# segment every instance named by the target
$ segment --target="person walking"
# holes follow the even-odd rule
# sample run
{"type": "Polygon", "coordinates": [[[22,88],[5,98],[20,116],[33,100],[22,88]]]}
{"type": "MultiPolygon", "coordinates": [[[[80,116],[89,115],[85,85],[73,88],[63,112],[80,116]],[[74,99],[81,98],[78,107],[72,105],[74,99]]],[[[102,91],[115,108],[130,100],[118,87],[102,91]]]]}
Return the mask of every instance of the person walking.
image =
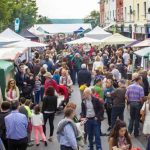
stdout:
{"type": "Polygon", "coordinates": [[[73,119],[75,115],[74,109],[68,108],[67,107],[64,111],[64,114],[65,118],[60,121],[58,125],[57,132],[57,137],[58,141],[60,144],[60,150],[78,150],[77,140],[78,134],[79,134],[76,126],[74,122],[73,123],[73,119]]]}
{"type": "Polygon", "coordinates": [[[107,79],[106,82],[106,88],[104,90],[104,96],[105,106],[108,122],[108,124],[109,126],[107,130],[109,130],[107,131],[111,130],[111,120],[112,106],[113,102],[112,104],[112,99],[110,94],[116,89],[113,87],[113,83],[111,79],[107,79]]]}
{"type": "Polygon", "coordinates": [[[142,86],[141,87],[142,82],[142,78],[139,76],[134,79],[135,82],[127,87],[126,96],[128,102],[130,106],[130,120],[128,130],[131,135],[133,131],[133,126],[134,128],[134,135],[135,137],[139,136],[139,131],[140,115],[140,109],[143,101],[144,95],[144,90],[142,86]]]}
{"type": "Polygon", "coordinates": [[[46,147],[47,145],[47,143],[45,135],[43,131],[43,127],[42,126],[44,122],[43,119],[43,115],[40,111],[40,108],[37,104],[34,108],[34,111],[31,118],[31,122],[33,127],[34,133],[36,147],[37,146],[41,145],[39,143],[38,137],[38,133],[40,133],[40,137],[41,136],[43,141],[45,144],[46,147]]]}
{"type": "Polygon", "coordinates": [[[86,88],[84,91],[84,98],[81,104],[81,118],[85,118],[87,119],[86,126],[87,132],[89,143],[89,147],[90,149],[88,150],[93,150],[93,141],[95,136],[96,150],[102,150],[102,148],[100,136],[100,127],[101,121],[103,118],[103,114],[104,114],[103,110],[103,106],[102,105],[97,98],[93,97],[92,98],[92,93],[90,88],[86,88]]]}
{"type": "Polygon", "coordinates": [[[6,150],[8,150],[8,143],[6,137],[6,127],[4,118],[10,113],[10,106],[11,106],[9,102],[8,101],[4,101],[4,103],[3,101],[1,105],[0,120],[0,137],[4,145],[6,150]]]}
{"type": "Polygon", "coordinates": [[[118,116],[119,118],[119,119],[123,121],[124,120],[124,116],[125,102],[126,87],[126,83],[125,80],[121,79],[123,80],[120,80],[118,84],[119,85],[119,89],[118,87],[113,93],[112,91],[111,96],[113,103],[112,107],[111,120],[111,128],[113,128],[117,119],[118,116]]]}
{"type": "Polygon", "coordinates": [[[45,94],[45,97],[43,99],[42,111],[44,118],[44,122],[43,129],[46,136],[46,124],[48,119],[49,121],[50,130],[49,139],[47,140],[51,141],[53,140],[54,124],[53,125],[55,115],[57,108],[57,96],[55,96],[55,91],[53,87],[51,85],[47,90],[45,94]]]}
{"type": "Polygon", "coordinates": [[[11,107],[12,111],[10,114],[5,117],[6,132],[6,136],[8,141],[8,150],[25,150],[27,149],[27,145],[28,141],[27,135],[28,121],[26,116],[25,115],[18,112],[19,106],[19,101],[12,101],[11,107]]]}
{"type": "Polygon", "coordinates": [[[143,134],[147,136],[150,136],[150,93],[147,98],[147,99],[146,103],[145,101],[141,109],[141,112],[140,112],[143,118],[144,115],[144,117],[143,124],[144,122],[143,129],[143,134]]]}
{"type": "Polygon", "coordinates": [[[34,94],[35,92],[35,103],[38,104],[39,104],[41,97],[41,85],[42,87],[41,82],[38,76],[36,76],[35,79],[34,94]]]}

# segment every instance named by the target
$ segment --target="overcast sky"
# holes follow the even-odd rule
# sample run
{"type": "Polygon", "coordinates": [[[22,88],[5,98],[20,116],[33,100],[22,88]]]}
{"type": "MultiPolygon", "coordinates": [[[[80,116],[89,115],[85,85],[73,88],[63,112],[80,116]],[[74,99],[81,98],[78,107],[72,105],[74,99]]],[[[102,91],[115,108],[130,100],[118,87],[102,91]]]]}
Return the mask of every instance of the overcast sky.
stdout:
{"type": "Polygon", "coordinates": [[[35,0],[37,1],[37,5],[39,9],[38,8],[38,13],[44,16],[46,16],[53,19],[54,18],[60,18],[58,19],[65,18],[77,18],[81,19],[88,15],[92,10],[99,10],[99,6],[98,4],[99,0],[35,0]]]}

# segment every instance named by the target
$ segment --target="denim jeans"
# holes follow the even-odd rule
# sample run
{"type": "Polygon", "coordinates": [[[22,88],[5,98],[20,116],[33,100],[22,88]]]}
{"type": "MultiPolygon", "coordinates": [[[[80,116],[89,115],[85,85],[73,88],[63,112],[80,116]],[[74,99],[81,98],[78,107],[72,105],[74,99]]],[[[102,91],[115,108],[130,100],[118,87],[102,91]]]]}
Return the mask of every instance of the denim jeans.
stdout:
{"type": "Polygon", "coordinates": [[[93,143],[94,137],[95,135],[96,150],[102,150],[101,142],[100,135],[100,123],[97,123],[99,122],[93,119],[89,119],[89,121],[88,119],[86,123],[88,138],[89,142],[89,146],[90,150],[93,150],[93,143]]]}
{"type": "Polygon", "coordinates": [[[41,96],[41,91],[35,91],[35,103],[38,104],[39,104],[41,96]]]}
{"type": "Polygon", "coordinates": [[[111,118],[111,127],[113,128],[117,119],[118,116],[119,118],[119,119],[123,121],[124,119],[124,108],[126,107],[122,106],[120,107],[112,107],[111,118]]]}
{"type": "Polygon", "coordinates": [[[41,102],[43,100],[44,94],[44,86],[42,86],[41,89],[41,102]]]}
{"type": "Polygon", "coordinates": [[[137,102],[134,102],[130,103],[130,120],[128,130],[130,134],[133,132],[133,127],[134,129],[134,135],[137,136],[139,135],[139,130],[140,116],[140,112],[141,104],[137,102]]]}
{"type": "Polygon", "coordinates": [[[72,75],[73,77],[73,84],[75,84],[77,79],[78,79],[78,75],[79,69],[73,69],[72,75]]]}

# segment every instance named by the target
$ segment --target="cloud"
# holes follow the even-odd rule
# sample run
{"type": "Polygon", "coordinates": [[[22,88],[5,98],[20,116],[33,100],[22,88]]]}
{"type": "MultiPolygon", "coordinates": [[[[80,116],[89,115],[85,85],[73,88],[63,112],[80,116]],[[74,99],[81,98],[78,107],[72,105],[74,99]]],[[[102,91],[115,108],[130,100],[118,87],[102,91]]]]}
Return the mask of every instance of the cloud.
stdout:
{"type": "Polygon", "coordinates": [[[83,18],[89,14],[91,10],[98,10],[99,8],[98,0],[36,0],[38,8],[39,8],[38,13],[44,16],[46,16],[50,18],[83,18]]]}

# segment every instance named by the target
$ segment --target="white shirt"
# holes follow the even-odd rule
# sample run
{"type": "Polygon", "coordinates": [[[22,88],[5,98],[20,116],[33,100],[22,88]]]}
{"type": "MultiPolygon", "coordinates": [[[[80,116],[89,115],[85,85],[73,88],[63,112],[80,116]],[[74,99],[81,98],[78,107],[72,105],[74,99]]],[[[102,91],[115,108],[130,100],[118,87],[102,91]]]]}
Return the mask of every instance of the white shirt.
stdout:
{"type": "Polygon", "coordinates": [[[31,118],[31,122],[33,126],[39,126],[43,125],[43,114],[41,113],[37,114],[33,113],[31,118]]]}
{"type": "Polygon", "coordinates": [[[130,58],[130,55],[128,53],[124,53],[123,55],[124,63],[127,65],[130,58]]]}
{"type": "Polygon", "coordinates": [[[96,68],[100,67],[103,67],[103,62],[101,61],[95,61],[93,64],[93,70],[92,68],[93,72],[96,68]]]}

